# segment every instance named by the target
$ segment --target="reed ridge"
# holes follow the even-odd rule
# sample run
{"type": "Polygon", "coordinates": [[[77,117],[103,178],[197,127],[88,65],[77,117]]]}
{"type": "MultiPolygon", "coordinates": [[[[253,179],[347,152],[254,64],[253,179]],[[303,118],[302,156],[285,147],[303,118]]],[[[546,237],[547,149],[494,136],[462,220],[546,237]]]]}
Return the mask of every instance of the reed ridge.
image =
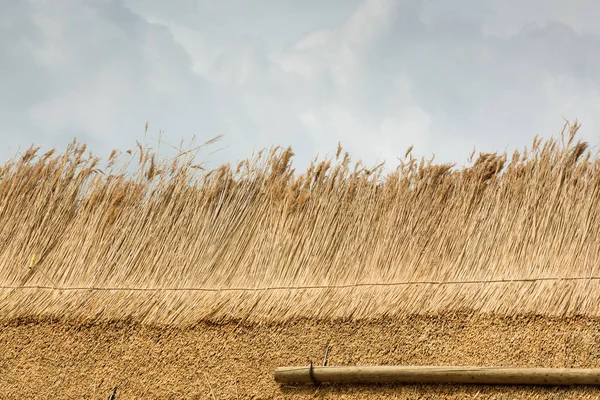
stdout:
{"type": "Polygon", "coordinates": [[[194,151],[182,152],[176,158],[162,159],[140,144],[134,153],[113,152],[106,162],[86,153],[87,146],[74,142],[60,155],[33,148],[0,166],[0,319],[31,317],[66,317],[84,321],[130,318],[149,323],[193,323],[199,321],[248,320],[258,322],[284,321],[296,318],[357,319],[463,311],[495,314],[600,315],[600,157],[576,137],[579,125],[567,126],[559,139],[535,139],[531,148],[509,154],[474,153],[466,168],[414,158],[409,148],[396,169],[387,172],[381,164],[370,169],[356,162],[340,146],[334,156],[313,162],[305,172],[294,171],[292,149],[274,148],[237,164],[206,170],[195,162],[194,151]]]}

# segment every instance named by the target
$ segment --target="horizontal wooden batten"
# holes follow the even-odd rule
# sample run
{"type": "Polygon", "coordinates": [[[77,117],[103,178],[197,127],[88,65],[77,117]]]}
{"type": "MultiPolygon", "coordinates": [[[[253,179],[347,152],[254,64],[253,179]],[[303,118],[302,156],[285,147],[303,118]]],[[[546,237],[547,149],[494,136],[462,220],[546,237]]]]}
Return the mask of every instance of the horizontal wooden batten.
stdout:
{"type": "Polygon", "coordinates": [[[357,384],[380,383],[444,383],[514,385],[600,385],[600,368],[586,369],[564,368],[520,368],[461,366],[321,366],[317,367],[305,366],[296,367],[280,367],[275,370],[274,377],[276,382],[282,384],[357,384]]]}

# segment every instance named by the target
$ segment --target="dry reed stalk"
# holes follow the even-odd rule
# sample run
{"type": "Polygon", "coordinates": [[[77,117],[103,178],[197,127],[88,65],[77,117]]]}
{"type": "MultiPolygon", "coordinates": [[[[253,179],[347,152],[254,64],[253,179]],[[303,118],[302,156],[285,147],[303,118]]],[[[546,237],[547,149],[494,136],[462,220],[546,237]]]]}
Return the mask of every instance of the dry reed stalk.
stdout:
{"type": "Polygon", "coordinates": [[[353,166],[339,147],[335,158],[315,162],[301,175],[292,170],[292,150],[272,149],[232,167],[226,164],[211,172],[196,168],[194,150],[170,160],[159,159],[142,146],[123,161],[115,151],[103,171],[98,168],[99,159],[84,156],[86,147],[74,143],[62,154],[37,156],[36,148],[6,163],[0,170],[0,318],[56,315],[88,320],[132,317],[146,322],[191,323],[200,319],[216,320],[236,319],[283,321],[292,318],[363,318],[419,313],[441,313],[460,310],[506,314],[600,315],[600,273],[596,266],[600,258],[600,158],[590,153],[585,143],[575,141],[578,124],[563,132],[563,142],[535,139],[531,150],[512,154],[479,154],[472,166],[459,169],[413,158],[409,150],[397,169],[385,175],[381,166],[366,170],[359,161],[353,166]],[[35,270],[26,268],[34,255],[37,259],[35,270]],[[138,168],[131,166],[137,156],[138,168]]]}

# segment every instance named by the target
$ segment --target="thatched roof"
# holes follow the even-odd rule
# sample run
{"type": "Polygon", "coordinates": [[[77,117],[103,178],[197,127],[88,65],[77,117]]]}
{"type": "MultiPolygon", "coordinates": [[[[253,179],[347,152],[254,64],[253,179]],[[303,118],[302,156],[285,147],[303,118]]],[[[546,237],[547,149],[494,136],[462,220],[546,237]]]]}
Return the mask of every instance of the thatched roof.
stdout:
{"type": "Polygon", "coordinates": [[[275,322],[298,318],[364,318],[471,311],[504,315],[528,314],[600,316],[600,240],[600,158],[590,153],[585,143],[575,141],[577,125],[559,141],[536,139],[530,150],[511,154],[480,154],[471,165],[462,169],[405,156],[397,169],[386,173],[381,166],[370,169],[350,164],[350,158],[339,149],[334,159],[316,162],[301,175],[291,168],[292,150],[274,150],[265,156],[208,172],[193,168],[193,158],[186,155],[163,163],[140,146],[137,171],[117,168],[114,154],[104,169],[96,158],[84,158],[85,147],[74,144],[63,154],[37,156],[34,148],[0,168],[0,318],[5,319],[26,316],[59,316],[81,320],[132,318],[144,322],[177,323],[232,320],[275,322]]]}

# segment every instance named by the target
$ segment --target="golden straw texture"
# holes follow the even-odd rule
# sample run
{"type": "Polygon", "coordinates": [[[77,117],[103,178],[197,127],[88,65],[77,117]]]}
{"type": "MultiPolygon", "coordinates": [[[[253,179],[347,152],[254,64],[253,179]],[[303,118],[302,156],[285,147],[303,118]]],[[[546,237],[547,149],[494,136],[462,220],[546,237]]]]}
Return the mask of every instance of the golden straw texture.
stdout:
{"type": "Polygon", "coordinates": [[[501,314],[581,315],[600,316],[600,195],[600,158],[589,151],[587,144],[576,140],[577,124],[563,131],[562,139],[542,141],[536,138],[531,149],[511,154],[480,154],[464,169],[412,157],[409,150],[396,170],[385,173],[381,165],[369,169],[352,163],[340,147],[334,158],[315,162],[302,174],[292,169],[292,149],[273,149],[232,167],[226,164],[211,172],[194,163],[194,151],[182,152],[178,157],[161,160],[141,145],[126,163],[114,151],[103,169],[98,158],[85,156],[85,146],[74,143],[62,154],[38,155],[34,148],[0,167],[0,319],[55,316],[85,321],[127,318],[150,323],[193,323],[199,321],[247,320],[257,322],[273,322],[299,318],[345,318],[356,319],[466,311],[501,314]]]}

